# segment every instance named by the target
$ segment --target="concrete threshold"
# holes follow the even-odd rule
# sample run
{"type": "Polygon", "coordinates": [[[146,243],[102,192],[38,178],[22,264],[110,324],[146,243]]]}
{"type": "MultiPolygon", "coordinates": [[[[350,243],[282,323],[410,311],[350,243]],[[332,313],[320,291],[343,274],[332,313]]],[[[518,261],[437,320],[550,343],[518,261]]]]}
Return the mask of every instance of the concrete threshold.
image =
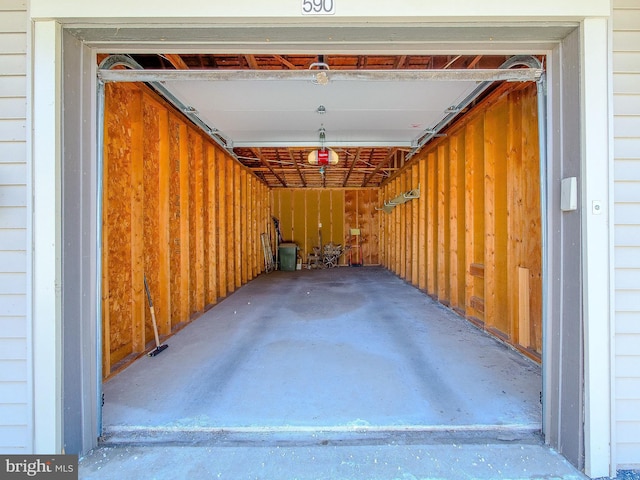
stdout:
{"type": "Polygon", "coordinates": [[[363,445],[396,444],[497,443],[543,444],[539,425],[473,425],[452,427],[444,425],[438,426],[411,425],[403,427],[389,426],[356,426],[278,427],[150,427],[133,426],[108,429],[101,439],[101,446],[143,445],[147,444],[164,445],[208,445],[212,446],[229,445],[245,446],[252,444],[257,446],[272,445],[319,445],[336,444],[363,445]]]}

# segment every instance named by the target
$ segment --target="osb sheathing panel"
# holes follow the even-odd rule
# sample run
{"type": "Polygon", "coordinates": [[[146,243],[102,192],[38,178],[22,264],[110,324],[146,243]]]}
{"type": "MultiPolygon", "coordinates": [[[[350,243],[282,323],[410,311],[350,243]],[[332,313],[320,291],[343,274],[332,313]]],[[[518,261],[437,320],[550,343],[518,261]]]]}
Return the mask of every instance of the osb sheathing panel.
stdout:
{"type": "MultiPolygon", "coordinates": [[[[159,213],[160,189],[160,135],[159,112],[163,109],[158,103],[149,101],[143,105],[143,130],[148,133],[143,136],[144,184],[144,238],[160,238],[160,219],[159,213]]],[[[157,318],[165,318],[167,314],[163,302],[159,302],[160,242],[146,243],[144,253],[145,274],[152,297],[155,301],[154,310],[157,318]]],[[[149,308],[145,308],[145,340],[154,338],[149,308]]]]}
{"type": "Polygon", "coordinates": [[[146,275],[152,297],[162,339],[190,321],[250,277],[263,271],[264,265],[261,253],[260,235],[268,226],[267,217],[270,207],[267,188],[179,114],[146,88],[135,84],[109,84],[106,89],[105,108],[103,252],[103,369],[105,378],[112,375],[153,346],[153,333],[143,280],[146,275]],[[242,208],[241,201],[260,205],[262,209],[242,208]]]}
{"type": "Polygon", "coordinates": [[[226,220],[227,216],[226,201],[226,192],[227,188],[226,175],[226,167],[227,163],[226,158],[217,153],[216,156],[217,212],[217,242],[218,260],[217,264],[218,274],[218,295],[224,298],[227,294],[227,257],[228,253],[227,248],[227,231],[226,220]]]}
{"type": "Polygon", "coordinates": [[[205,237],[204,241],[206,246],[205,250],[204,269],[203,275],[204,279],[205,303],[207,307],[215,303],[217,296],[217,274],[215,266],[217,259],[217,231],[216,200],[215,153],[215,149],[212,145],[204,143],[204,146],[206,158],[203,164],[204,194],[204,201],[205,237]]]}
{"type": "MultiPolygon", "coordinates": [[[[407,202],[404,206],[404,208],[398,209],[400,220],[399,242],[400,252],[400,275],[405,281],[411,276],[410,269],[408,272],[409,261],[411,249],[410,247],[411,231],[411,212],[412,206],[411,202],[407,202]]],[[[411,190],[410,179],[408,179],[409,170],[407,169],[399,176],[400,186],[400,192],[405,192],[411,190]]]]}
{"type": "Polygon", "coordinates": [[[422,197],[398,206],[381,220],[383,264],[400,276],[535,359],[541,359],[542,304],[539,157],[536,91],[535,85],[509,85],[500,87],[447,132],[447,136],[426,147],[413,161],[390,179],[380,190],[379,204],[420,185],[422,197]]]}
{"type": "Polygon", "coordinates": [[[243,263],[249,260],[243,256],[243,242],[246,240],[243,238],[242,223],[242,216],[243,206],[241,203],[242,181],[241,168],[239,164],[234,161],[234,181],[235,183],[233,192],[234,214],[233,234],[235,249],[235,287],[238,288],[242,285],[243,281],[242,277],[243,263]]]}
{"type": "MultiPolygon", "coordinates": [[[[318,191],[318,224],[322,223],[322,235],[323,243],[331,242],[345,246],[348,242],[345,233],[344,219],[345,213],[344,196],[342,191],[322,189],[318,191]]],[[[313,222],[309,226],[309,233],[313,232],[313,222]]],[[[340,264],[345,264],[345,257],[340,258],[340,264]]]]}
{"type": "Polygon", "coordinates": [[[173,328],[175,324],[180,322],[182,301],[180,288],[181,280],[181,249],[180,218],[181,214],[180,205],[180,123],[175,116],[171,115],[169,119],[169,152],[170,174],[170,208],[169,231],[170,239],[169,243],[170,247],[169,263],[170,274],[170,290],[171,318],[170,326],[173,328]]]}
{"type": "Polygon", "coordinates": [[[466,259],[465,269],[466,275],[465,310],[467,318],[478,324],[484,324],[484,308],[476,308],[481,299],[484,304],[484,276],[474,275],[471,266],[476,264],[484,265],[484,199],[484,116],[478,116],[470,120],[463,132],[465,139],[465,211],[466,225],[465,245],[466,259]]]}
{"type": "Polygon", "coordinates": [[[225,158],[226,168],[226,184],[220,187],[225,189],[226,221],[225,231],[226,235],[226,248],[227,288],[228,293],[234,292],[236,287],[236,275],[235,254],[237,246],[235,232],[235,216],[234,193],[238,183],[235,174],[234,164],[229,160],[225,158]]]}
{"type": "Polygon", "coordinates": [[[132,190],[131,186],[133,154],[132,149],[133,137],[136,133],[134,123],[139,116],[140,104],[140,92],[135,89],[125,87],[117,89],[110,85],[107,89],[105,124],[105,155],[104,176],[108,186],[104,191],[104,200],[106,223],[104,230],[104,250],[106,259],[102,265],[107,267],[103,272],[103,314],[106,320],[103,324],[104,345],[108,347],[108,354],[103,357],[103,366],[109,370],[116,367],[132,353],[134,341],[134,314],[132,302],[132,253],[131,249],[132,235],[132,190]]]}
{"type": "Polygon", "coordinates": [[[189,180],[189,212],[190,216],[189,227],[189,236],[192,245],[189,250],[190,266],[190,280],[189,284],[190,298],[190,312],[201,312],[205,306],[204,255],[205,249],[204,238],[205,234],[204,227],[204,186],[203,163],[203,139],[196,129],[190,128],[188,132],[189,180]]]}
{"type": "Polygon", "coordinates": [[[377,199],[378,193],[377,189],[363,189],[359,190],[353,190],[345,192],[345,237],[349,239],[349,243],[359,248],[361,258],[353,257],[353,262],[360,261],[365,265],[372,265],[379,264],[379,212],[375,209],[379,207],[377,199]],[[351,229],[360,230],[360,236],[351,236],[351,229]]]}

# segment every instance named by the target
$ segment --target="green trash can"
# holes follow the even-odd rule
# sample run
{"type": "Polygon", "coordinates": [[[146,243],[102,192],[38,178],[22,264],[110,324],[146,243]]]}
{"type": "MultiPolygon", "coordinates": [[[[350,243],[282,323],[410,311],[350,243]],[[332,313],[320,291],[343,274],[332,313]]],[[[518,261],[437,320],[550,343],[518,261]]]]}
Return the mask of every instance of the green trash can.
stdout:
{"type": "Polygon", "coordinates": [[[280,269],[283,271],[296,271],[297,253],[297,244],[293,243],[283,243],[279,245],[279,255],[280,269]]]}

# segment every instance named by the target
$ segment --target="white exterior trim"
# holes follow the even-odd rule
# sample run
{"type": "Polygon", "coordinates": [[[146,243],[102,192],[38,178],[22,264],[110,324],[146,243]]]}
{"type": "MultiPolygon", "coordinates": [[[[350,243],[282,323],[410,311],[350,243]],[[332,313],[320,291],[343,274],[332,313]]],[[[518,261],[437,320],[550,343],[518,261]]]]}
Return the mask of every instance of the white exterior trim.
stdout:
{"type": "MultiPolygon", "coordinates": [[[[121,19],[141,20],[147,24],[168,18],[171,23],[178,20],[182,23],[201,23],[209,19],[226,19],[238,24],[260,21],[272,22],[287,19],[301,20],[302,1],[298,0],[276,0],[268,2],[259,2],[255,0],[244,0],[209,2],[198,0],[184,0],[176,2],[113,0],[106,2],[75,0],[58,1],[44,0],[32,0],[32,18],[54,18],[82,22],[87,19],[105,21],[112,21],[115,15],[121,19]],[[149,18],[149,12],[153,12],[153,19],[149,18]]],[[[487,0],[480,2],[473,0],[459,0],[452,2],[429,2],[417,0],[396,0],[392,2],[372,2],[368,0],[336,0],[335,13],[319,19],[324,22],[340,20],[384,18],[388,21],[406,20],[415,21],[422,17],[431,21],[444,20],[477,22],[479,18],[489,21],[518,19],[525,19],[531,21],[562,17],[575,20],[586,17],[608,16],[610,12],[609,2],[601,0],[539,0],[535,2],[512,2],[501,0],[487,0]]],[[[317,16],[306,16],[303,20],[307,22],[319,21],[317,16]]]]}
{"type": "MultiPolygon", "coordinates": [[[[616,478],[618,466],[617,455],[616,385],[615,365],[616,347],[615,306],[615,220],[614,216],[615,208],[615,169],[613,105],[613,20],[611,15],[608,25],[608,59],[607,63],[608,85],[607,99],[609,108],[607,117],[609,133],[609,144],[608,153],[610,161],[609,190],[608,204],[609,212],[609,280],[609,343],[610,347],[609,354],[609,386],[609,401],[610,409],[609,413],[610,431],[610,462],[609,477],[616,478]]],[[[613,0],[610,13],[613,14],[613,0]]]]}
{"type": "Polygon", "coordinates": [[[610,472],[611,403],[610,326],[610,239],[612,226],[610,219],[613,210],[609,193],[612,174],[612,162],[610,156],[609,110],[608,106],[609,74],[607,67],[609,54],[609,31],[607,19],[585,19],[582,26],[583,73],[582,77],[583,133],[583,210],[582,215],[584,248],[583,265],[584,280],[583,291],[584,306],[585,408],[585,473],[592,477],[608,476],[610,472]]]}
{"type": "Polygon", "coordinates": [[[62,448],[62,356],[61,333],[61,240],[60,183],[61,137],[61,26],[55,21],[34,22],[33,52],[33,164],[32,172],[33,192],[33,339],[34,453],[60,453],[62,448]]]}

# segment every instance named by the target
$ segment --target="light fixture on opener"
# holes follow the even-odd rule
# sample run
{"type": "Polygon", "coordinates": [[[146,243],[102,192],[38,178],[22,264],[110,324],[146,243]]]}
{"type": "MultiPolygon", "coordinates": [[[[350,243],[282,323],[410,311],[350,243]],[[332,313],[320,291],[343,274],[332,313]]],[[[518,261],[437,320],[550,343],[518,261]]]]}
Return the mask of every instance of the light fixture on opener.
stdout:
{"type": "Polygon", "coordinates": [[[334,151],[325,147],[326,132],[323,126],[319,130],[320,148],[309,153],[307,160],[309,164],[322,166],[331,165],[336,165],[339,160],[338,154],[334,151]]]}
{"type": "Polygon", "coordinates": [[[317,85],[327,85],[329,82],[329,78],[328,73],[329,69],[329,65],[323,62],[316,62],[309,65],[309,70],[316,68],[318,69],[313,79],[313,83],[317,85]]]}

